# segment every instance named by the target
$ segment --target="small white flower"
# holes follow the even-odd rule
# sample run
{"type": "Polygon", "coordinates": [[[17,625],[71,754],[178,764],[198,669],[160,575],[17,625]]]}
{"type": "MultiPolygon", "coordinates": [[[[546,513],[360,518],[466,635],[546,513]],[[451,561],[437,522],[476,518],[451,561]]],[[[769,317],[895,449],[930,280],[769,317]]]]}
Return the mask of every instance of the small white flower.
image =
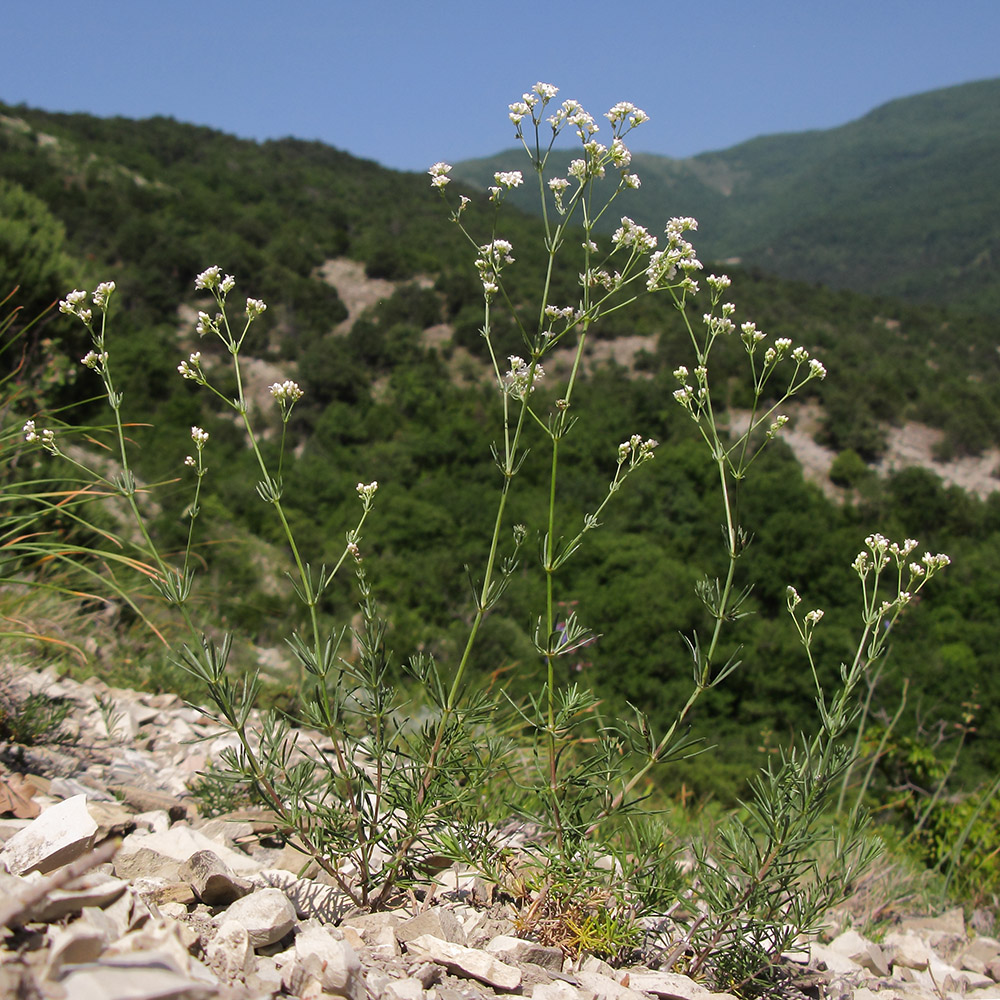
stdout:
{"type": "Polygon", "coordinates": [[[804,620],[807,625],[813,627],[823,618],[825,612],[821,609],[816,609],[809,612],[804,616],[804,620]]]}
{"type": "Polygon", "coordinates": [[[656,246],[656,237],[652,236],[643,226],[637,224],[630,217],[621,217],[621,225],[613,235],[612,239],[616,248],[623,247],[634,247],[638,252],[643,253],[651,252],[656,246]]]}
{"type": "Polygon", "coordinates": [[[267,305],[262,300],[248,297],[246,301],[246,312],[248,319],[253,320],[263,313],[267,309],[267,305]]]}
{"type": "Polygon", "coordinates": [[[203,376],[200,363],[201,357],[201,352],[193,352],[187,361],[183,361],[178,365],[177,369],[183,378],[203,382],[203,376]]]}
{"type": "Polygon", "coordinates": [[[40,442],[42,446],[52,454],[57,454],[57,449],[54,442],[54,431],[48,429],[37,430],[34,419],[29,419],[23,426],[22,430],[27,443],[33,443],[40,442]]]}
{"type": "Polygon", "coordinates": [[[623,169],[628,167],[631,162],[632,156],[631,152],[625,145],[621,139],[616,137],[613,141],[610,150],[611,159],[616,168],[623,169]]]}
{"type": "Polygon", "coordinates": [[[72,315],[77,317],[86,324],[90,324],[92,317],[92,311],[84,306],[87,295],[86,291],[80,290],[75,290],[67,294],[66,299],[60,301],[59,306],[59,311],[65,314],[72,315]]]}
{"type": "Polygon", "coordinates": [[[542,98],[543,103],[546,103],[554,98],[558,92],[558,88],[550,84],[538,82],[531,88],[538,96],[542,98]]]}
{"type": "Polygon", "coordinates": [[[212,290],[219,284],[221,277],[221,269],[217,266],[213,266],[208,268],[197,276],[195,280],[195,288],[201,290],[212,290]]]}
{"type": "Polygon", "coordinates": [[[712,274],[705,279],[707,284],[716,291],[720,291],[731,286],[731,278],[727,275],[723,275],[717,276],[712,274]]]}
{"type": "Polygon", "coordinates": [[[519,126],[521,122],[526,116],[530,115],[531,109],[525,102],[514,102],[509,105],[509,117],[512,123],[519,126]]]}
{"type": "Polygon", "coordinates": [[[207,442],[209,438],[209,434],[202,428],[198,426],[191,426],[191,437],[197,448],[201,450],[207,442]]]}
{"type": "Polygon", "coordinates": [[[272,397],[284,406],[287,403],[293,403],[299,400],[303,396],[303,392],[300,388],[297,383],[291,380],[285,380],[284,382],[272,384],[268,387],[272,397]]]}
{"type": "Polygon", "coordinates": [[[227,275],[220,281],[219,286],[220,292],[224,295],[231,291],[235,284],[235,278],[231,275],[227,275]]]}
{"type": "Polygon", "coordinates": [[[801,599],[797,591],[793,586],[790,585],[786,587],[786,598],[789,610],[793,609],[800,603],[801,599]]]}
{"type": "Polygon", "coordinates": [[[215,324],[211,317],[204,311],[199,311],[196,327],[196,331],[199,336],[203,336],[207,333],[211,332],[215,330],[215,324]]]}
{"type": "Polygon", "coordinates": [[[536,362],[533,367],[520,356],[509,356],[510,370],[506,373],[505,384],[505,389],[513,397],[520,400],[535,390],[536,385],[544,375],[544,371],[541,365],[536,362]]]}
{"type": "Polygon", "coordinates": [[[365,510],[368,510],[371,506],[376,492],[378,488],[378,482],[373,480],[370,484],[366,484],[359,482],[356,487],[359,498],[362,500],[365,510]]]}
{"type": "Polygon", "coordinates": [[[432,186],[442,190],[452,180],[447,175],[452,169],[451,165],[443,161],[439,161],[429,168],[428,173],[432,178],[432,186]]]}
{"type": "Polygon", "coordinates": [[[102,309],[106,309],[109,300],[116,287],[115,281],[107,281],[99,284],[95,290],[92,299],[95,306],[102,309]]]}
{"type": "Polygon", "coordinates": [[[503,187],[509,189],[520,186],[523,182],[522,171],[501,171],[494,174],[494,178],[497,183],[503,187]]]}
{"type": "Polygon", "coordinates": [[[810,359],[809,361],[810,377],[814,377],[822,379],[826,378],[827,371],[824,365],[816,359],[810,359]]]}
{"type": "Polygon", "coordinates": [[[184,458],[184,465],[190,467],[195,467],[197,463],[192,456],[189,455],[184,458]]]}
{"type": "Polygon", "coordinates": [[[85,355],[81,360],[81,364],[96,371],[101,370],[104,366],[108,359],[108,354],[106,351],[96,352],[92,350],[85,355]]]}

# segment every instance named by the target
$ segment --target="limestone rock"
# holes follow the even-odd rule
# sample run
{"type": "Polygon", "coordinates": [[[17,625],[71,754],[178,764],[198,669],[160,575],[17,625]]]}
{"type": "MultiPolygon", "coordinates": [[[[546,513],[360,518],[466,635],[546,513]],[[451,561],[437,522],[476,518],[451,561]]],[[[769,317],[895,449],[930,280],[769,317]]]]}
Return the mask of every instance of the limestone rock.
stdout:
{"type": "Polygon", "coordinates": [[[281,889],[292,903],[299,917],[305,919],[315,918],[327,923],[337,923],[341,918],[353,905],[352,901],[337,887],[324,884],[310,879],[298,878],[284,869],[266,869],[249,877],[250,884],[259,888],[273,887],[281,889]]]}
{"type": "Polygon", "coordinates": [[[738,1000],[731,993],[714,993],[685,975],[667,972],[646,972],[630,971],[629,976],[629,987],[665,1000],[738,1000]]]}
{"type": "Polygon", "coordinates": [[[389,982],[382,993],[383,1000],[423,1000],[424,990],[422,983],[417,978],[405,978],[389,982]]]}
{"type": "Polygon", "coordinates": [[[597,1000],[645,1000],[644,995],[636,990],[622,985],[615,979],[598,972],[585,971],[581,969],[575,976],[579,984],[592,993],[597,1000]]]}
{"type": "Polygon", "coordinates": [[[588,998],[593,1000],[594,994],[588,991],[582,991],[574,987],[568,982],[558,980],[545,984],[539,983],[532,988],[531,995],[532,1000],[584,1000],[588,998]]]}
{"type": "Polygon", "coordinates": [[[286,895],[280,889],[269,888],[256,891],[234,902],[226,912],[226,920],[235,922],[241,925],[247,930],[251,946],[255,949],[276,943],[288,934],[295,924],[296,916],[294,908],[286,895]]]}
{"type": "Polygon", "coordinates": [[[133,833],[124,840],[115,862],[117,868],[131,854],[146,850],[178,862],[186,861],[199,851],[206,850],[211,851],[238,876],[247,876],[259,870],[260,866],[246,855],[211,840],[198,831],[182,823],[176,823],[163,833],[133,833]]]}
{"type": "Polygon", "coordinates": [[[250,882],[235,875],[218,856],[214,851],[202,850],[196,852],[186,861],[179,866],[178,877],[189,882],[198,898],[210,906],[226,906],[248,894],[254,889],[250,882]]]}
{"type": "Polygon", "coordinates": [[[314,924],[304,928],[295,937],[295,959],[289,971],[286,984],[295,993],[300,993],[307,988],[310,979],[316,982],[324,993],[347,998],[351,1000],[365,1000],[366,991],[359,958],[351,946],[345,940],[338,940],[329,928],[314,924]]]}
{"type": "Polygon", "coordinates": [[[407,952],[415,957],[444,966],[457,975],[473,978],[499,989],[509,991],[519,989],[523,977],[519,969],[502,962],[485,952],[469,948],[428,935],[422,935],[406,942],[407,952]]]}
{"type": "Polygon", "coordinates": [[[416,938],[427,935],[449,942],[462,945],[466,944],[465,934],[459,921],[449,909],[441,907],[425,910],[417,915],[400,923],[396,928],[396,936],[399,942],[404,944],[416,938]]]}
{"type": "Polygon", "coordinates": [[[552,971],[561,972],[563,965],[563,954],[560,949],[506,935],[499,935],[491,940],[486,946],[485,951],[510,964],[531,963],[552,971]]]}
{"type": "Polygon", "coordinates": [[[256,960],[247,929],[239,922],[227,919],[220,925],[216,934],[206,949],[206,955],[210,967],[221,979],[229,981],[253,974],[256,969],[256,960]]]}
{"type": "Polygon", "coordinates": [[[31,871],[49,872],[79,857],[92,847],[98,828],[87,808],[85,795],[76,795],[46,809],[26,827],[9,839],[0,853],[0,860],[12,874],[21,875],[31,871]]]}

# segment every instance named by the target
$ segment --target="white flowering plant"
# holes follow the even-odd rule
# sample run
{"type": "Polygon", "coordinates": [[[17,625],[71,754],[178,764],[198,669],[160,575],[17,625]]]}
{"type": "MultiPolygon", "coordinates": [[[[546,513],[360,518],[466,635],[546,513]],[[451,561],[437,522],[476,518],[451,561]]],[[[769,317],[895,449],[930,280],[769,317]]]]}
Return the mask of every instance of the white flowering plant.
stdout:
{"type": "MultiPolygon", "coordinates": [[[[451,205],[450,216],[473,246],[485,303],[482,329],[500,399],[502,435],[493,453],[502,479],[489,559],[476,597],[476,615],[453,684],[459,685],[477,630],[509,580],[511,561],[495,571],[508,496],[527,452],[530,429],[540,433],[549,454],[549,501],[546,521],[536,528],[545,587],[544,606],[536,618],[535,645],[547,668],[542,690],[512,708],[531,745],[517,780],[525,792],[526,809],[552,836],[535,847],[536,873],[526,886],[525,930],[565,943],[566,927],[578,922],[580,898],[600,899],[607,956],[628,937],[628,919],[643,891],[653,900],[669,875],[655,863],[664,848],[627,819],[642,797],[635,791],[651,769],[694,752],[684,725],[697,700],[739,668],[738,653],[722,660],[725,626],[746,614],[750,585],[737,586],[737,568],[751,535],[738,521],[738,492],[760,453],[787,422],[783,404],[827,372],[824,364],[787,338],[769,339],[751,320],[737,324],[728,275],[699,276],[703,267],[688,237],[698,224],[685,216],[668,220],[662,240],[624,214],[609,240],[597,227],[619,197],[640,186],[625,139],[649,117],[629,102],[618,103],[605,115],[612,128],[607,145],[598,140],[599,123],[574,99],[556,103],[557,88],[540,82],[509,107],[509,116],[537,182],[547,256],[542,294],[530,323],[523,320],[508,285],[517,251],[495,226],[486,241],[466,229],[467,195],[451,205]],[[618,447],[616,468],[602,502],[577,525],[559,523],[560,448],[573,428],[587,337],[604,316],[626,307],[642,294],[665,294],[687,328],[694,364],[677,366],[675,400],[687,412],[708,448],[720,486],[727,565],[725,579],[704,579],[697,590],[713,624],[709,637],[685,637],[692,663],[692,691],[665,732],[657,737],[640,711],[632,722],[594,724],[598,706],[593,692],[568,683],[557,665],[597,635],[573,613],[561,623],[556,610],[571,596],[558,590],[559,572],[579,549],[627,478],[654,457],[657,441],[634,433],[618,447]],[[736,340],[746,356],[752,397],[750,420],[742,434],[729,433],[717,418],[711,375],[713,350],[736,340]],[[578,300],[569,303],[549,301],[557,259],[582,231],[578,300]],[[555,140],[567,128],[575,130],[582,151],[563,177],[546,177],[546,165],[555,140]],[[573,351],[566,383],[542,396],[535,391],[557,346],[573,351]],[[522,336],[514,354],[494,341],[494,317],[499,308],[508,308],[522,336]],[[614,171],[619,180],[607,202],[595,200],[593,183],[614,171]],[[595,841],[616,858],[610,875],[593,864],[595,841]],[[707,293],[709,308],[693,323],[694,300],[707,293]]],[[[833,834],[835,864],[821,877],[816,866],[817,826],[832,805],[831,788],[848,773],[858,751],[844,746],[843,735],[856,713],[856,686],[884,650],[885,631],[916,591],[948,562],[934,555],[902,569],[913,543],[898,547],[874,535],[867,542],[873,564],[855,563],[864,587],[863,631],[852,664],[841,668],[841,686],[831,698],[823,693],[810,642],[823,612],[792,613],[816,683],[820,731],[757,780],[748,820],[736,819],[723,835],[721,863],[704,854],[693,885],[706,910],[670,944],[670,954],[720,983],[741,984],[764,975],[799,931],[814,929],[817,920],[844,892],[875,850],[865,836],[865,817],[855,810],[846,829],[833,834]],[[908,577],[890,598],[875,598],[890,555],[908,577]],[[716,959],[725,944],[728,958],[716,959]]],[[[498,171],[488,197],[499,209],[508,191],[526,182],[520,170],[498,171]]],[[[449,164],[430,167],[432,186],[448,201],[449,164]]]]}
{"type": "MultiPolygon", "coordinates": [[[[198,312],[196,333],[218,339],[231,359],[235,397],[221,390],[216,364],[194,350],[176,369],[236,414],[258,466],[257,495],[273,510],[294,565],[293,584],[308,626],[288,639],[302,676],[297,715],[250,720],[259,682],[252,673],[238,686],[227,671],[233,636],[202,629],[189,610],[195,569],[190,553],[211,439],[201,426],[190,428],[194,496],[186,547],[178,566],[158,553],[138,507],[106,331],[115,285],[70,293],[59,307],[88,327],[93,345],[81,363],[100,377],[115,418],[121,472],[101,482],[128,501],[150,553],[159,591],[183,615],[191,637],[178,656],[206,686],[218,716],[238,739],[223,761],[231,780],[245,782],[280,818],[295,845],[317,862],[354,905],[384,907],[441,852],[482,866],[522,903],[520,928],[528,935],[616,958],[636,940],[636,917],[649,908],[667,907],[676,874],[655,825],[639,816],[647,774],[696,751],[686,728],[696,701],[738,669],[737,653],[724,658],[726,626],[746,614],[750,587],[736,578],[751,535],[738,519],[738,493],[757,458],[786,422],[782,404],[827,373],[824,364],[785,337],[771,340],[749,320],[738,324],[727,275],[707,275],[690,240],[696,220],[676,216],[656,235],[623,214],[609,237],[598,226],[618,199],[640,185],[626,141],[649,117],[626,101],[606,113],[611,133],[606,144],[597,138],[603,126],[575,100],[556,102],[557,88],[539,82],[508,110],[530,169],[497,171],[487,196],[494,213],[491,232],[474,234],[467,226],[469,195],[449,199],[450,165],[439,161],[427,172],[472,250],[484,302],[482,332],[496,392],[497,501],[462,652],[447,671],[421,653],[404,665],[430,704],[426,722],[413,726],[390,672],[385,633],[362,557],[362,528],[375,504],[378,482],[357,483],[361,514],[348,530],[336,564],[315,569],[300,548],[283,504],[286,431],[303,390],[289,378],[268,387],[282,431],[276,466],[264,458],[255,406],[247,397],[240,353],[249,329],[268,306],[248,297],[237,324],[229,301],[237,280],[214,266],[196,276],[195,290],[211,299],[211,311],[198,312]],[[594,627],[559,609],[572,604],[563,573],[629,480],[654,459],[658,442],[647,432],[627,432],[609,457],[606,484],[589,513],[566,519],[561,461],[583,390],[585,350],[596,325],[646,295],[660,295],[688,330],[691,353],[675,370],[674,400],[687,413],[707,447],[720,487],[726,574],[697,588],[711,623],[709,635],[685,637],[692,667],[692,690],[664,732],[656,734],[641,711],[623,720],[603,721],[595,693],[567,680],[575,653],[600,637],[594,627]],[[483,623],[515,580],[527,539],[536,541],[543,596],[533,623],[534,645],[545,673],[539,686],[522,700],[483,694],[469,674],[483,623]],[[545,260],[540,296],[527,307],[514,289],[519,252],[499,229],[506,195],[533,175],[541,202],[545,260]],[[728,343],[745,356],[752,398],[751,419],[740,435],[722,429],[712,380],[713,352],[728,343]],[[482,821],[484,786],[539,823],[542,835],[519,866],[482,821]],[[530,446],[540,441],[546,456],[548,503],[539,524],[513,523],[510,502],[530,446]],[[354,565],[362,612],[350,653],[318,611],[343,565],[354,565]],[[581,149],[563,178],[546,175],[552,145],[565,130],[574,131],[581,149]],[[552,289],[567,257],[579,278],[573,301],[554,301],[552,289]],[[594,198],[594,182],[616,173],[619,182],[603,205],[594,198]],[[509,313],[520,340],[501,344],[499,313],[509,313]],[[319,733],[321,752],[300,746],[299,723],[319,733]],[[569,359],[556,386],[557,350],[569,359]],[[511,723],[496,726],[501,707],[511,723]],[[517,734],[513,746],[499,731],[517,734]]],[[[811,650],[821,611],[800,615],[794,591],[787,600],[816,684],[820,729],[758,778],[744,817],[726,829],[719,855],[703,855],[689,887],[702,912],[667,928],[672,960],[731,984],[758,977],[779,957],[793,933],[809,929],[871,855],[860,811],[833,837],[837,870],[820,875],[816,866],[817,827],[831,805],[831,792],[858,756],[842,739],[856,712],[855,689],[884,648],[887,629],[909,601],[948,561],[942,555],[910,560],[915,542],[896,546],[873,534],[855,565],[863,587],[862,635],[852,664],[842,666],[837,691],[825,692],[811,650]],[[882,594],[891,565],[898,569],[895,591],[882,594]]],[[[62,456],[57,435],[28,422],[24,438],[62,456]]]]}

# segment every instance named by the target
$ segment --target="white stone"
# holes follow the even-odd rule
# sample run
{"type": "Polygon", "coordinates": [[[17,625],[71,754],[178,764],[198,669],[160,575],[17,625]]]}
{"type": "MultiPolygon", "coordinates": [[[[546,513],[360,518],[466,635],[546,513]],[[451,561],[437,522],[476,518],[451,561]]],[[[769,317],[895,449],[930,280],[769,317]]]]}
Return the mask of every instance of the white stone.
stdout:
{"type": "Polygon", "coordinates": [[[206,954],[210,968],[223,979],[230,981],[254,973],[256,966],[254,951],[251,945],[247,929],[239,922],[227,919],[223,921],[206,950],[206,954]]]}
{"type": "Polygon", "coordinates": [[[327,923],[336,923],[354,903],[337,887],[324,884],[314,880],[297,877],[284,869],[270,868],[259,872],[249,878],[251,884],[261,887],[269,887],[280,888],[292,903],[298,916],[304,919],[315,918],[327,923]]]}
{"type": "Polygon", "coordinates": [[[887,948],[892,948],[894,953],[893,962],[894,966],[901,966],[914,970],[925,970],[934,956],[933,952],[929,946],[918,934],[911,932],[891,932],[885,936],[883,944],[887,948]]]}
{"type": "Polygon", "coordinates": [[[484,950],[509,964],[532,963],[552,971],[560,972],[563,964],[563,955],[560,949],[506,935],[500,935],[490,940],[484,950]]]}
{"type": "Polygon", "coordinates": [[[405,978],[389,982],[382,993],[383,1000],[421,1000],[424,996],[424,990],[420,980],[413,978],[405,978]]]}
{"type": "Polygon", "coordinates": [[[464,930],[456,917],[448,908],[436,907],[425,911],[399,924],[396,929],[396,937],[400,943],[405,943],[415,938],[427,935],[456,944],[465,945],[466,941],[464,930]]]}
{"type": "Polygon", "coordinates": [[[620,985],[615,979],[598,972],[581,970],[576,973],[575,977],[581,986],[593,993],[597,1000],[646,1000],[645,995],[632,988],[620,985]]]}
{"type": "Polygon", "coordinates": [[[538,983],[533,986],[531,996],[533,1000],[580,1000],[581,992],[565,981],[556,980],[550,983],[538,983]]]}
{"type": "Polygon", "coordinates": [[[35,870],[46,873],[68,863],[92,848],[98,826],[86,808],[86,795],[74,796],[48,808],[27,826],[8,840],[0,854],[0,862],[4,863],[12,874],[19,875],[35,870]]]}
{"type": "Polygon", "coordinates": [[[628,983],[630,989],[652,994],[664,1000],[738,1000],[732,994],[713,992],[685,975],[660,971],[656,972],[630,972],[628,983]]]}
{"type": "Polygon", "coordinates": [[[406,942],[408,954],[446,967],[454,973],[474,978],[491,986],[508,991],[517,990],[521,984],[521,973],[519,969],[501,962],[485,952],[469,948],[428,935],[423,935],[406,942]]]}
{"type": "Polygon", "coordinates": [[[815,967],[821,963],[831,972],[837,975],[846,975],[860,971],[861,966],[840,952],[832,950],[828,945],[823,945],[813,941],[810,945],[810,961],[815,967]]]}
{"type": "Polygon", "coordinates": [[[133,833],[123,841],[119,856],[145,849],[165,857],[184,862],[201,849],[212,851],[236,874],[244,877],[260,870],[260,865],[247,855],[229,848],[206,837],[197,830],[183,824],[176,824],[165,831],[145,834],[133,833]]]}
{"type": "Polygon", "coordinates": [[[354,950],[346,940],[337,940],[327,927],[315,925],[306,927],[295,936],[295,959],[292,967],[290,981],[291,985],[303,984],[308,977],[317,980],[324,992],[354,1000],[365,1000],[366,991],[359,958],[354,950]]]}
{"type": "Polygon", "coordinates": [[[246,928],[251,946],[256,949],[278,942],[293,928],[296,919],[295,910],[286,895],[279,889],[269,888],[256,891],[234,902],[226,911],[226,920],[236,922],[246,928]]]}

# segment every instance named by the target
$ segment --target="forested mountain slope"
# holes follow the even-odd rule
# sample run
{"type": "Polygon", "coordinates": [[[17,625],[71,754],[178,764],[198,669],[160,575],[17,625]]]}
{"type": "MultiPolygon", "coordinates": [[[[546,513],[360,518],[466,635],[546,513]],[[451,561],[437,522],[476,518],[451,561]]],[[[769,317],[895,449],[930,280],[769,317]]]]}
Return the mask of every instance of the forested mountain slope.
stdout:
{"type": "MultiPolygon", "coordinates": [[[[680,160],[638,153],[632,162],[642,179],[632,216],[655,232],[669,215],[688,214],[700,219],[699,242],[707,258],[734,259],[784,277],[936,304],[949,303],[982,310],[1000,309],[1000,115],[1000,79],[966,84],[893,101],[852,122],[833,129],[763,136],[727,149],[680,160]]],[[[482,188],[491,183],[494,171],[511,168],[524,154],[514,150],[456,165],[455,176],[482,188]]],[[[551,163],[554,173],[565,175],[571,153],[555,150],[551,163]]],[[[534,191],[521,191],[519,204],[534,211],[534,191]]],[[[617,216],[605,222],[609,231],[619,224],[617,216]]]]}

